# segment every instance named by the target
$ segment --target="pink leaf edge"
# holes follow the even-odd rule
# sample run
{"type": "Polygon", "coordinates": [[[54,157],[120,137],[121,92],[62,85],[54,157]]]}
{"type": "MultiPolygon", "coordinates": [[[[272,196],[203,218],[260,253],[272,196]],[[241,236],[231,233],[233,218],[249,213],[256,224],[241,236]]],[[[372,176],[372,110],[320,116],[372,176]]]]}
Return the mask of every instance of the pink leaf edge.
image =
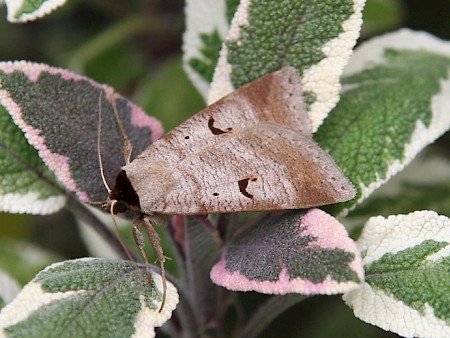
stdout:
{"type": "MultiPolygon", "coordinates": [[[[210,277],[213,282],[218,285],[234,291],[255,291],[267,294],[277,294],[298,293],[308,295],[321,294],[325,294],[329,295],[334,294],[343,293],[359,286],[361,284],[353,281],[340,282],[333,280],[329,275],[323,282],[317,283],[299,278],[290,279],[288,270],[284,267],[280,273],[277,281],[266,281],[250,280],[238,271],[230,272],[226,267],[226,251],[225,249],[219,262],[214,265],[210,273],[210,277]]],[[[309,209],[301,218],[301,223],[305,228],[300,235],[305,236],[311,235],[318,238],[317,240],[309,244],[323,248],[332,249],[341,249],[355,254],[355,258],[349,265],[350,269],[356,272],[361,282],[364,280],[364,273],[361,256],[356,244],[349,236],[344,226],[333,217],[320,209],[309,209]]]]}
{"type": "MultiPolygon", "coordinates": [[[[69,157],[54,153],[46,146],[46,138],[40,135],[40,130],[32,127],[25,122],[22,114],[21,107],[14,102],[7,91],[0,89],[0,104],[4,106],[11,116],[16,124],[24,133],[29,143],[38,150],[39,155],[44,162],[55,174],[64,185],[68,189],[75,192],[80,199],[86,202],[91,202],[86,192],[80,190],[77,186],[75,181],[71,175],[69,163],[69,157]]],[[[36,82],[42,72],[47,72],[54,75],[61,75],[63,79],[75,81],[86,81],[92,84],[93,86],[105,91],[110,102],[115,99],[123,97],[115,92],[111,87],[99,84],[89,78],[61,69],[42,64],[23,61],[17,61],[15,62],[0,62],[0,70],[8,74],[17,71],[23,72],[31,81],[36,82]]],[[[152,130],[152,143],[163,135],[163,129],[161,123],[156,119],[148,115],[139,107],[128,101],[131,109],[131,123],[137,127],[147,127],[152,130]]]]}

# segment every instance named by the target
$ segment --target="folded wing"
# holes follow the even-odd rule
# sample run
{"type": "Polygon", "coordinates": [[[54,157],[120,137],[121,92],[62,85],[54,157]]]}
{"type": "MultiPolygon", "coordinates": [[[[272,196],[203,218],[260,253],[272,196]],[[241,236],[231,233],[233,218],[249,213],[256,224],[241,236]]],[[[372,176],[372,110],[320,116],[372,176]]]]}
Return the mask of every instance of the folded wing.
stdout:
{"type": "Polygon", "coordinates": [[[163,159],[153,160],[140,156],[124,168],[127,175],[139,198],[142,211],[147,213],[182,214],[197,214],[265,210],[300,209],[346,201],[354,197],[355,189],[327,153],[318,146],[311,138],[285,126],[267,122],[262,122],[238,131],[221,134],[214,144],[205,146],[174,164],[163,159]]]}

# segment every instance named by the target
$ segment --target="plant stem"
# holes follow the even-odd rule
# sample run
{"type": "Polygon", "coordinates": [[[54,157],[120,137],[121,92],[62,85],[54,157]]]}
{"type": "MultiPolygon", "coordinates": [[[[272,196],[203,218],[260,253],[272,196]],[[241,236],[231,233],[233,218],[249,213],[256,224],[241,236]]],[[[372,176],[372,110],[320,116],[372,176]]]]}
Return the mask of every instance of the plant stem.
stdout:
{"type": "Polygon", "coordinates": [[[217,247],[222,247],[223,243],[223,242],[218,232],[218,229],[208,220],[207,216],[203,215],[193,215],[191,217],[204,226],[204,227],[210,234],[214,240],[217,247]]]}
{"type": "Polygon", "coordinates": [[[261,306],[258,309],[249,320],[239,336],[241,338],[254,338],[258,337],[261,332],[275,319],[283,312],[292,306],[309,297],[304,295],[298,294],[289,294],[280,296],[276,295],[272,297],[261,306]]]}
{"type": "Polygon", "coordinates": [[[111,245],[122,258],[128,260],[127,254],[125,250],[122,246],[114,233],[110,230],[108,226],[103,223],[99,218],[92,213],[92,211],[75,197],[72,195],[68,195],[68,199],[67,208],[77,217],[85,221],[111,245]]]}

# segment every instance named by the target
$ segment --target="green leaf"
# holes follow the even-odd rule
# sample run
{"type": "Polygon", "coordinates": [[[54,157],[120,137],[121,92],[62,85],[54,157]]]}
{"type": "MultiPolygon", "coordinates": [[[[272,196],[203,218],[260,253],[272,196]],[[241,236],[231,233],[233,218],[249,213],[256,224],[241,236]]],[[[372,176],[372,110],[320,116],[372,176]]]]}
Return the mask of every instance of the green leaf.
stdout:
{"type": "Polygon", "coordinates": [[[397,172],[401,170],[416,156],[418,152],[445,132],[450,127],[450,115],[448,109],[450,94],[450,83],[447,78],[450,67],[450,43],[438,39],[428,34],[402,30],[367,42],[357,49],[343,78],[344,90],[340,101],[316,134],[315,138],[322,147],[327,150],[347,177],[351,180],[358,190],[357,196],[351,201],[338,205],[339,210],[345,207],[351,208],[368,197],[373,192],[397,172]]]}
{"type": "Polygon", "coordinates": [[[229,22],[226,17],[234,12],[233,8],[235,0],[188,0],[186,3],[186,29],[183,38],[183,64],[186,72],[194,85],[203,97],[206,97],[208,90],[217,61],[222,43],[229,26],[229,22]]]}
{"type": "Polygon", "coordinates": [[[21,22],[32,21],[40,18],[47,15],[53,11],[57,8],[65,4],[66,0],[5,0],[8,10],[8,20],[11,22],[21,22]]]}
{"type": "Polygon", "coordinates": [[[21,130],[16,126],[4,107],[0,105],[0,211],[17,213],[48,214],[56,212],[65,205],[66,198],[64,192],[59,188],[53,176],[41,160],[36,150],[28,144],[21,130]]]}
{"type": "Polygon", "coordinates": [[[340,87],[339,78],[355,44],[362,21],[361,14],[364,0],[342,0],[330,2],[320,2],[295,0],[287,1],[245,0],[240,3],[232,22],[226,41],[223,47],[209,95],[208,101],[213,102],[235,89],[259,77],[288,65],[296,67],[301,74],[303,89],[306,94],[313,130],[317,128],[328,113],[338,101],[340,87]]]}
{"type": "Polygon", "coordinates": [[[167,297],[161,312],[162,290],[161,277],[155,273],[152,274],[152,281],[150,285],[143,271],[135,267],[131,262],[101,259],[79,259],[55,264],[48,267],[37,275],[23,290],[14,301],[5,307],[0,315],[0,333],[7,337],[128,337],[155,337],[154,327],[160,326],[169,319],[178,301],[177,291],[170,282],[167,286],[167,297]]]}
{"type": "Polygon", "coordinates": [[[204,46],[200,49],[203,59],[199,58],[193,58],[188,61],[190,67],[200,74],[205,81],[209,83],[212,81],[214,73],[215,66],[216,66],[222,44],[222,40],[220,36],[218,31],[214,30],[211,34],[200,34],[200,39],[203,45],[204,46]]]}
{"type": "Polygon", "coordinates": [[[405,214],[422,209],[435,211],[450,218],[450,161],[444,159],[442,155],[431,150],[422,155],[417,156],[404,170],[393,177],[389,180],[389,184],[385,184],[360,205],[349,213],[346,219],[346,225],[348,229],[354,226],[361,226],[366,222],[368,218],[374,215],[388,216],[392,214],[405,214]]]}
{"type": "Polygon", "coordinates": [[[401,26],[403,20],[406,14],[406,5],[404,2],[397,0],[371,0],[367,2],[363,12],[363,21],[364,21],[361,34],[364,37],[369,37],[385,31],[392,30],[401,26]]]}
{"type": "Polygon", "coordinates": [[[430,211],[420,211],[405,215],[391,216],[387,218],[373,217],[366,224],[358,243],[363,255],[363,262],[365,266],[366,280],[362,287],[351,291],[344,295],[344,300],[353,310],[356,316],[364,321],[405,336],[419,336],[444,337],[450,335],[450,219],[430,211]]]}

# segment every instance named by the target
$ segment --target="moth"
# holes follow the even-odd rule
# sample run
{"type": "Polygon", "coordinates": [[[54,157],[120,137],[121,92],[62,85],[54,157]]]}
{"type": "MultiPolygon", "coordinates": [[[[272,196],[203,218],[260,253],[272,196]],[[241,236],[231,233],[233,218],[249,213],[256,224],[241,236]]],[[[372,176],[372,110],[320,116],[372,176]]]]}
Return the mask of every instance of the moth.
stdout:
{"type": "Polygon", "coordinates": [[[311,125],[303,99],[300,78],[295,68],[287,67],[262,77],[240,88],[209,106],[166,134],[147,148],[134,160],[123,167],[110,194],[110,199],[120,201],[126,208],[149,215],[157,214],[176,214],[180,215],[310,208],[349,200],[355,196],[355,189],[331,158],[312,138],[311,125]]]}
{"type": "Polygon", "coordinates": [[[135,238],[142,252],[143,240],[138,228],[147,228],[164,276],[164,257],[155,231],[150,224],[154,214],[183,215],[310,208],[349,200],[355,196],[355,189],[328,154],[312,139],[311,125],[303,99],[300,76],[294,68],[286,67],[262,77],[238,89],[196,114],[149,146],[132,161],[122,167],[105,205],[115,212],[131,210],[140,214],[134,222],[135,238]]]}

